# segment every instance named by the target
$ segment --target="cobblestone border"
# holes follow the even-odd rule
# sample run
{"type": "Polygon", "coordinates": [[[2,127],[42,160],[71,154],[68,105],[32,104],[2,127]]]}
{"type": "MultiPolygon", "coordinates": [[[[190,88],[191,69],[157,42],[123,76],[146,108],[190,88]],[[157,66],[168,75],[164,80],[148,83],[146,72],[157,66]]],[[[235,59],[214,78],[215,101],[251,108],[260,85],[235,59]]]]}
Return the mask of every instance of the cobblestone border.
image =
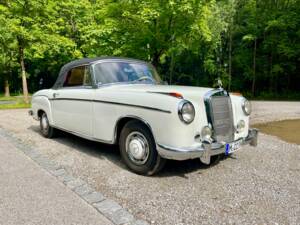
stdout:
{"type": "Polygon", "coordinates": [[[61,166],[52,161],[43,155],[26,143],[25,143],[14,135],[13,132],[8,131],[0,127],[0,136],[1,136],[7,139],[18,149],[34,161],[41,167],[54,176],[61,182],[74,192],[80,197],[108,219],[117,225],[150,225],[146,221],[140,220],[135,219],[134,216],[127,211],[119,204],[113,200],[107,198],[101,193],[96,191],[92,188],[84,181],[78,178],[76,178],[67,173],[67,171],[61,166]]]}

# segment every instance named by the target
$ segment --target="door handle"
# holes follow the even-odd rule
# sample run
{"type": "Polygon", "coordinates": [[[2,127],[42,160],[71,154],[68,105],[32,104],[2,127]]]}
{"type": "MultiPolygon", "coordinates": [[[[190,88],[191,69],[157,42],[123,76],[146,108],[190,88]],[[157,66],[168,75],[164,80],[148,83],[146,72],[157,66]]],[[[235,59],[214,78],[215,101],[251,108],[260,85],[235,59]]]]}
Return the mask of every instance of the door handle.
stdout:
{"type": "Polygon", "coordinates": [[[53,98],[57,98],[55,97],[59,96],[59,93],[53,93],[53,98]]]}

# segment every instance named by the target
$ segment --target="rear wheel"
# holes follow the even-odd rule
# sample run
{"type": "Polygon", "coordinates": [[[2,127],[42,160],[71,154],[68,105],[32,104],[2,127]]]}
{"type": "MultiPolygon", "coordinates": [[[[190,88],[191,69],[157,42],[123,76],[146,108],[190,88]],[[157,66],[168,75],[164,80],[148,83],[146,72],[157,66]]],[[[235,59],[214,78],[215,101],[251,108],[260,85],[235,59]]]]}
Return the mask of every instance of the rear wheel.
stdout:
{"type": "Polygon", "coordinates": [[[124,127],[121,132],[119,142],[121,156],[123,160],[129,169],[138,174],[147,175],[152,175],[160,171],[163,167],[166,161],[166,160],[160,157],[156,149],[156,145],[153,137],[148,127],[144,124],[138,121],[133,120],[128,122],[124,127]]]}
{"type": "Polygon", "coordinates": [[[49,138],[53,138],[55,134],[55,128],[54,128],[50,126],[48,118],[46,113],[44,111],[40,117],[40,127],[41,133],[44,137],[49,138]]]}

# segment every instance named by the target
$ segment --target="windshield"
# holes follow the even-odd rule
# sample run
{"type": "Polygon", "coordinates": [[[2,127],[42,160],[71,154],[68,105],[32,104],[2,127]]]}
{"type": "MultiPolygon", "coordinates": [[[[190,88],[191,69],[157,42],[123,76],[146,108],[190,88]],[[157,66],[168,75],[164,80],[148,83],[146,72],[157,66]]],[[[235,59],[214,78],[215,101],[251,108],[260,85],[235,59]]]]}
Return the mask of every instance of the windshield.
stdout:
{"type": "Polygon", "coordinates": [[[117,83],[155,83],[161,83],[161,79],[155,70],[152,66],[145,63],[131,62],[101,62],[93,65],[93,69],[95,76],[96,81],[98,85],[102,84],[117,83]]]}

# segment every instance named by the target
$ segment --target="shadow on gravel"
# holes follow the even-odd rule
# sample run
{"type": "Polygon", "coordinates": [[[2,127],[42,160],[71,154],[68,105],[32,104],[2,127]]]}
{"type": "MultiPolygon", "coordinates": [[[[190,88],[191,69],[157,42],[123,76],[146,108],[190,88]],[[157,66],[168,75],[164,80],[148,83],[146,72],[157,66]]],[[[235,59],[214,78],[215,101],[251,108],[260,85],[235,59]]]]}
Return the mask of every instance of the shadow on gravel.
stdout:
{"type": "Polygon", "coordinates": [[[168,160],[163,170],[158,174],[154,175],[154,177],[167,177],[176,176],[188,179],[188,176],[185,175],[194,172],[198,174],[202,174],[203,170],[205,170],[215,166],[221,161],[227,158],[228,158],[228,156],[222,155],[220,156],[213,156],[211,160],[211,164],[210,165],[206,165],[202,163],[201,163],[200,159],[196,159],[181,161],[172,160],[168,160]]]}
{"type": "MultiPolygon", "coordinates": [[[[59,130],[56,137],[52,139],[51,140],[71,148],[75,151],[90,155],[90,156],[98,158],[102,160],[104,159],[108,159],[109,160],[120,167],[125,168],[126,168],[121,161],[121,159],[118,148],[116,145],[110,145],[92,141],[85,139],[69,133],[62,131],[59,130]]],[[[39,134],[42,138],[45,138],[41,135],[39,126],[30,126],[28,129],[34,132],[39,134]]]]}
{"type": "MultiPolygon", "coordinates": [[[[66,132],[62,131],[58,131],[58,135],[51,140],[67,146],[79,152],[101,159],[107,159],[123,169],[128,169],[123,162],[122,162],[118,147],[117,145],[113,145],[105,144],[88,140],[66,132]]],[[[188,160],[182,161],[171,160],[167,160],[166,164],[162,171],[157,174],[153,176],[159,178],[176,176],[188,179],[187,174],[197,171],[198,175],[202,173],[202,171],[210,168],[216,165],[221,161],[228,157],[226,156],[213,156],[211,165],[206,165],[201,163],[199,159],[188,160]]],[[[41,135],[39,126],[31,126],[27,129],[39,134],[43,138],[45,138],[41,135]]]]}

